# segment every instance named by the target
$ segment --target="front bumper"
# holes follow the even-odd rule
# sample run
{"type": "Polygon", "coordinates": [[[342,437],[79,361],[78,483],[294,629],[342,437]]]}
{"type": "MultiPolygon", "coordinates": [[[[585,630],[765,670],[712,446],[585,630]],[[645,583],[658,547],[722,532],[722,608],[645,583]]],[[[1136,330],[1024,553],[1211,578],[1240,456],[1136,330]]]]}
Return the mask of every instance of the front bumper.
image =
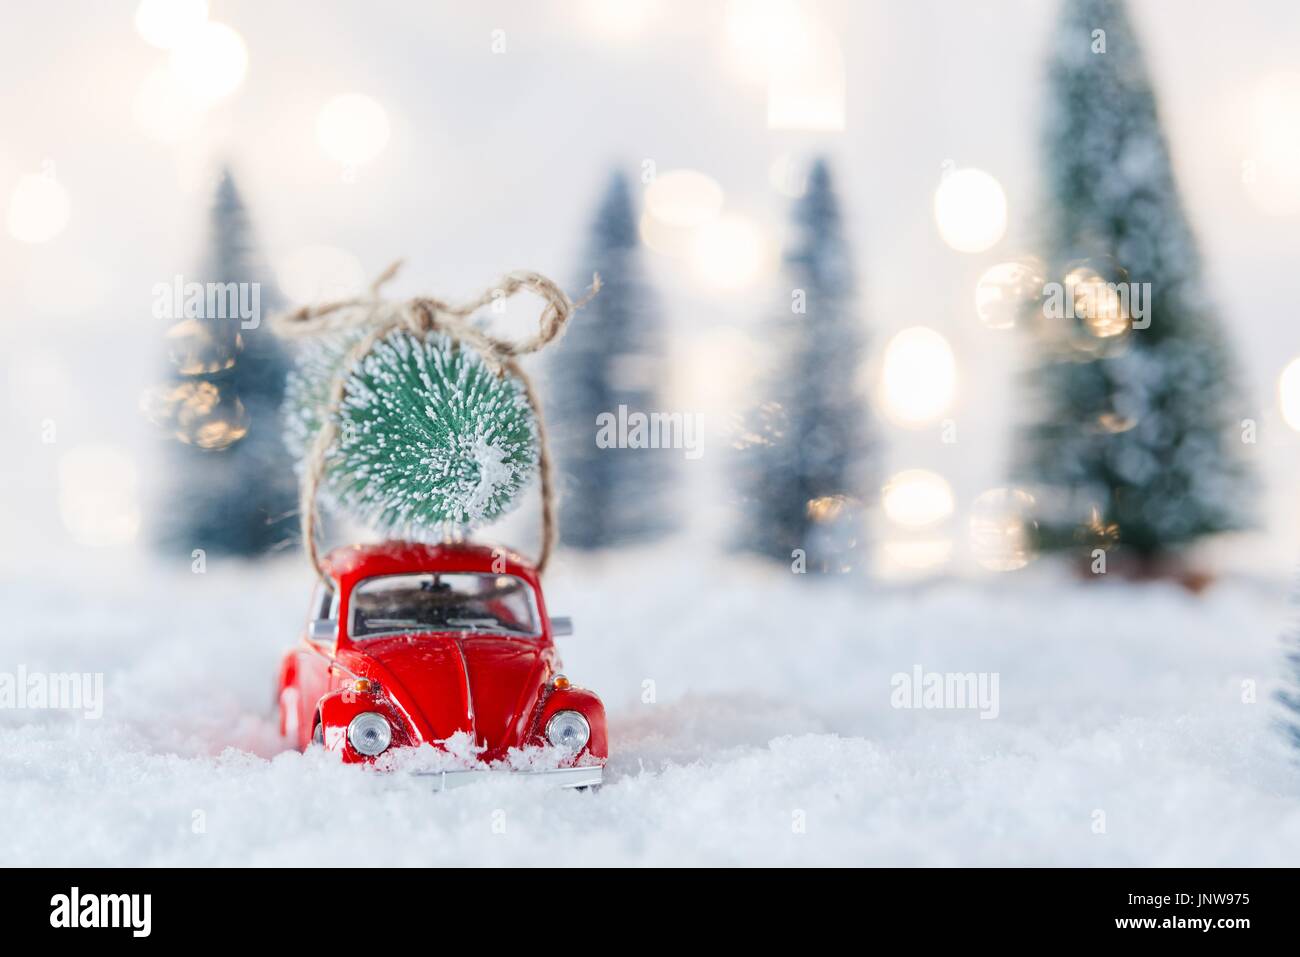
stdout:
{"type": "Polygon", "coordinates": [[[603,781],[603,766],[596,765],[588,767],[563,768],[541,771],[512,771],[481,769],[474,769],[447,771],[425,771],[413,772],[414,776],[429,779],[435,791],[443,791],[494,777],[509,776],[516,779],[524,779],[543,787],[570,788],[598,787],[603,781]]]}

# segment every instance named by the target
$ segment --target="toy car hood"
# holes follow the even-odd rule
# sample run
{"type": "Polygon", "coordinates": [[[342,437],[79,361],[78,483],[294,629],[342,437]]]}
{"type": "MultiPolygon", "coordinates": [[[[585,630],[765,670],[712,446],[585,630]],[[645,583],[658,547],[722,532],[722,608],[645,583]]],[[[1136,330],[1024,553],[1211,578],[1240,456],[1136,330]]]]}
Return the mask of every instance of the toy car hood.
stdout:
{"type": "Polygon", "coordinates": [[[399,710],[424,741],[442,740],[464,730],[486,747],[485,758],[501,757],[508,748],[522,746],[551,670],[536,642],[492,636],[456,636],[441,634],[418,634],[386,637],[367,642],[340,654],[340,663],[357,675],[377,682],[388,701],[399,710]]]}

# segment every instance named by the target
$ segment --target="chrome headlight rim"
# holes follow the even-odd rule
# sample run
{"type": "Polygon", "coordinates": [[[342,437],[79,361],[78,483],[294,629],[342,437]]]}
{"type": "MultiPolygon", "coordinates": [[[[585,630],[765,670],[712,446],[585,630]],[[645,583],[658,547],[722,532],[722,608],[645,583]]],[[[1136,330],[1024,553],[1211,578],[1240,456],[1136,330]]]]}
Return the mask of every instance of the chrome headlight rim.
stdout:
{"type": "Polygon", "coordinates": [[[388,749],[392,742],[392,724],[384,715],[373,711],[365,711],[354,716],[347,726],[346,737],[352,748],[362,755],[368,757],[376,757],[388,749]],[[379,732],[378,740],[383,742],[381,747],[367,741],[361,736],[371,730],[379,732]]]}
{"type": "Polygon", "coordinates": [[[545,739],[552,745],[563,749],[571,753],[577,753],[589,743],[591,735],[590,723],[584,714],[575,710],[567,709],[556,712],[548,721],[544,730],[545,739]],[[571,722],[575,719],[581,725],[582,739],[576,746],[571,742],[556,739],[559,723],[571,722]]]}

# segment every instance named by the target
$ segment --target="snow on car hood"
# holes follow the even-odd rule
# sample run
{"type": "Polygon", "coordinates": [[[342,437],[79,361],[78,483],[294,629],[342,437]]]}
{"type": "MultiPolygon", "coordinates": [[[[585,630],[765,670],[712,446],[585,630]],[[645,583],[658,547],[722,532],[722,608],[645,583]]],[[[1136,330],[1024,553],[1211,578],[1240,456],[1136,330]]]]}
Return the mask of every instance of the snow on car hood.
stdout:
{"type": "Polygon", "coordinates": [[[421,635],[376,639],[354,649],[360,669],[378,680],[385,694],[412,720],[422,741],[440,741],[460,732],[470,732],[485,749],[484,760],[500,758],[508,748],[522,746],[541,690],[550,672],[537,643],[525,639],[480,635],[421,635]]]}

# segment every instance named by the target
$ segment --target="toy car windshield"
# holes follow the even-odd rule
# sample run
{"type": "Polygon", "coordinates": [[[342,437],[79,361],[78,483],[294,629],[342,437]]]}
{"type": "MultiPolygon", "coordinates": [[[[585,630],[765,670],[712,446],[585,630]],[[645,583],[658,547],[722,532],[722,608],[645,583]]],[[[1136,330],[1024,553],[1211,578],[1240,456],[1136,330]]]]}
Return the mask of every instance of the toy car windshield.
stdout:
{"type": "Polygon", "coordinates": [[[518,577],[483,573],[446,573],[442,574],[404,574],[373,577],[361,582],[352,590],[350,632],[352,639],[367,639],[381,636],[417,632],[452,631],[498,633],[535,637],[539,635],[534,599],[529,585],[518,577]]]}

